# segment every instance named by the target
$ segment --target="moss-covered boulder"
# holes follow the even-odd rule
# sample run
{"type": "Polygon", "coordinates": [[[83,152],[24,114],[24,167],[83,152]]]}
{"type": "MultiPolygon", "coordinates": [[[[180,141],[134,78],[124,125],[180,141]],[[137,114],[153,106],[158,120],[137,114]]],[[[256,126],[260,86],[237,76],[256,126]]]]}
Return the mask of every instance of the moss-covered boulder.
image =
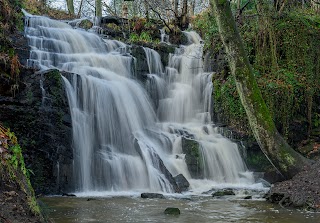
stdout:
{"type": "Polygon", "coordinates": [[[181,213],[179,208],[171,207],[169,207],[165,209],[164,214],[173,215],[180,215],[181,213]]]}
{"type": "Polygon", "coordinates": [[[189,171],[192,178],[194,178],[198,179],[203,178],[203,168],[204,170],[202,154],[200,150],[200,146],[198,142],[192,139],[187,138],[183,137],[182,140],[182,150],[185,155],[185,160],[189,171]]]}
{"type": "Polygon", "coordinates": [[[222,189],[224,190],[219,190],[213,193],[212,195],[213,197],[217,197],[226,196],[235,195],[234,191],[231,189],[222,189]]]}
{"type": "Polygon", "coordinates": [[[87,30],[92,28],[93,24],[89,19],[85,19],[83,20],[79,23],[79,27],[83,29],[87,30]]]}

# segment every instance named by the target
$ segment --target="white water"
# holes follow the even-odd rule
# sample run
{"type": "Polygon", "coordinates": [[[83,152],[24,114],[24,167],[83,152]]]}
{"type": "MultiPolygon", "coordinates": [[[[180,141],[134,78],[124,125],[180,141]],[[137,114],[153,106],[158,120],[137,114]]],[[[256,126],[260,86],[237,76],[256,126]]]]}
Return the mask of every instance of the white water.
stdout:
{"type": "Polygon", "coordinates": [[[64,78],[72,118],[74,157],[74,172],[77,191],[84,193],[97,192],[147,191],[171,193],[175,191],[163,171],[164,165],[173,176],[181,173],[190,181],[192,190],[197,191],[205,190],[210,186],[224,185],[233,186],[250,185],[254,184],[252,174],[247,172],[236,144],[218,134],[211,121],[211,98],[212,90],[211,75],[202,71],[202,47],[200,37],[194,32],[186,33],[191,45],[179,47],[171,57],[167,67],[163,69],[158,52],[145,48],[150,73],[145,89],[136,81],[132,69],[134,58],[128,54],[126,45],[118,41],[102,40],[97,34],[74,29],[67,24],[42,17],[27,14],[25,33],[29,40],[31,50],[29,65],[43,69],[55,68],[73,73],[72,78],[64,78]],[[199,143],[204,166],[203,179],[192,179],[186,164],[181,144],[182,137],[193,139],[199,143]]]}

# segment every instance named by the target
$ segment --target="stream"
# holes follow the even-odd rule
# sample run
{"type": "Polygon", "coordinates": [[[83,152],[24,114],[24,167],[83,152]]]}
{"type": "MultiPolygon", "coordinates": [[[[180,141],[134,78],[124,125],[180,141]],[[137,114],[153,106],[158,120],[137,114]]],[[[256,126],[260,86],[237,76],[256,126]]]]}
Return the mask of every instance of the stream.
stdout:
{"type": "Polygon", "coordinates": [[[217,222],[235,222],[240,223],[244,222],[281,223],[311,223],[320,222],[320,214],[292,209],[281,208],[280,206],[268,203],[263,200],[249,200],[225,198],[213,198],[210,196],[192,196],[170,197],[166,199],[143,199],[136,195],[128,196],[115,196],[88,198],[89,197],[45,197],[40,200],[45,203],[45,210],[49,218],[57,223],[86,222],[162,222],[189,223],[200,222],[202,223],[217,222]],[[168,207],[178,207],[182,213],[177,216],[164,214],[164,210],[168,207]]]}

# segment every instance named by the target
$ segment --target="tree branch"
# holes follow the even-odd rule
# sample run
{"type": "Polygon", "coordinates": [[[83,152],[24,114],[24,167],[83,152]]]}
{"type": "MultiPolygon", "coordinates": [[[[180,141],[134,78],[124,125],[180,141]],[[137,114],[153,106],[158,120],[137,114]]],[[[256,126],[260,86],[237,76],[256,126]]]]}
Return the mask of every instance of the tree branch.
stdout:
{"type": "Polygon", "coordinates": [[[148,3],[149,7],[153,12],[157,14],[159,18],[170,31],[171,32],[173,32],[173,30],[169,27],[169,23],[168,25],[167,22],[162,18],[160,13],[157,11],[148,3]]]}

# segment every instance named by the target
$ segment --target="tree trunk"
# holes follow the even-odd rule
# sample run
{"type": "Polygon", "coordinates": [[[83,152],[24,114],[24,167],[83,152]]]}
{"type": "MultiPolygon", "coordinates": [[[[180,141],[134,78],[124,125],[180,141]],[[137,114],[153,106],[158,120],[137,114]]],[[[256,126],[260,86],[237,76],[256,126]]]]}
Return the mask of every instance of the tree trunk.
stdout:
{"type": "Polygon", "coordinates": [[[77,16],[77,17],[81,17],[82,8],[83,4],[83,0],[81,0],[78,13],[77,16]]]}
{"type": "Polygon", "coordinates": [[[231,10],[229,0],[210,0],[214,11],[221,38],[226,50],[228,56],[230,69],[236,83],[238,93],[247,115],[251,129],[261,149],[270,161],[280,172],[287,179],[291,178],[305,167],[310,165],[310,161],[308,160],[291,148],[278,132],[273,121],[269,111],[263,99],[253,74],[252,69],[246,54],[242,40],[238,31],[231,10]]]}
{"type": "Polygon", "coordinates": [[[147,0],[144,0],[145,14],[146,20],[148,23],[149,19],[149,5],[147,0]]]}
{"type": "Polygon", "coordinates": [[[74,4],[73,0],[67,0],[67,6],[69,14],[74,15],[74,4]]]}
{"type": "Polygon", "coordinates": [[[178,17],[179,14],[178,11],[179,0],[174,0],[173,5],[174,3],[174,11],[175,17],[178,17]]]}
{"type": "Polygon", "coordinates": [[[195,6],[195,0],[192,0],[191,4],[190,5],[190,16],[194,16],[195,6]]]}
{"type": "Polygon", "coordinates": [[[102,0],[96,0],[95,3],[95,16],[98,17],[102,17],[102,0]]]}
{"type": "Polygon", "coordinates": [[[188,10],[188,0],[183,0],[183,5],[181,17],[182,17],[181,20],[181,26],[184,30],[185,29],[187,28],[187,24],[188,20],[187,22],[188,10]]]}

